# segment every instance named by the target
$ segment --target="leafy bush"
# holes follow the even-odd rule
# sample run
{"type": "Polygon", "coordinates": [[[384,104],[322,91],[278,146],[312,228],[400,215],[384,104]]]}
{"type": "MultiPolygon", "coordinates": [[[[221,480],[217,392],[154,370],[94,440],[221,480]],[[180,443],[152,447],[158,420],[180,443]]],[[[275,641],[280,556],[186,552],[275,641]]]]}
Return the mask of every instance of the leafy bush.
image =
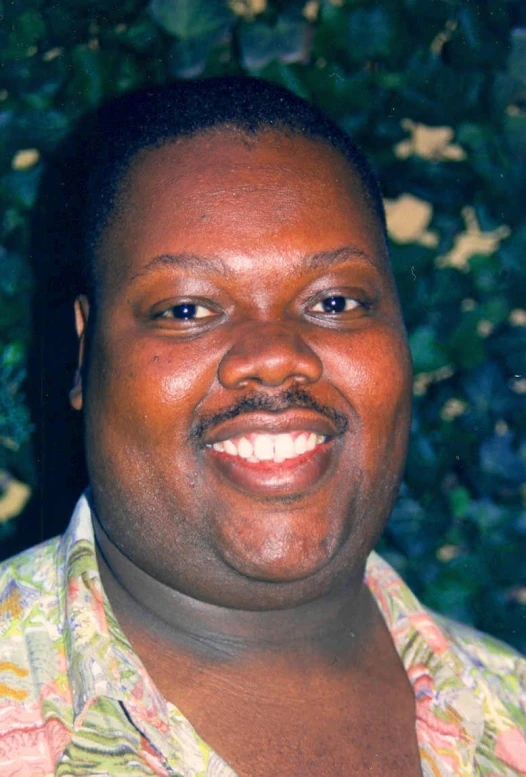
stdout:
{"type": "Polygon", "coordinates": [[[1,206],[0,341],[0,486],[6,493],[0,503],[0,529],[5,555],[61,529],[84,481],[79,422],[67,409],[66,391],[75,360],[66,278],[40,284],[38,246],[29,234],[41,178],[55,149],[81,117],[102,100],[145,83],[223,73],[247,73],[274,80],[318,104],[358,140],[380,175],[388,207],[393,264],[403,303],[415,365],[415,409],[412,442],[401,495],[380,548],[427,605],[491,632],[526,651],[526,404],[526,275],[523,265],[526,248],[526,8],[519,0],[290,0],[153,0],[148,6],[137,0],[119,2],[18,0],[4,4],[0,40],[3,80],[0,96],[0,202],[1,206]],[[5,506],[12,478],[31,484],[35,495],[21,516],[12,518],[5,506]],[[56,359],[54,371],[46,370],[50,354],[56,359]],[[36,314],[31,319],[31,299],[36,300],[36,314]]]}

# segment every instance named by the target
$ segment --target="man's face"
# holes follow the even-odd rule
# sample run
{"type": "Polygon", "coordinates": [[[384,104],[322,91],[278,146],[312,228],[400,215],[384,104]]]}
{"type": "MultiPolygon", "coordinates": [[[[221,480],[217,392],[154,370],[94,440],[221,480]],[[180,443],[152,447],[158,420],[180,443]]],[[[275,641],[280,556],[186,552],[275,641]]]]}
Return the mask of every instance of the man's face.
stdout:
{"type": "Polygon", "coordinates": [[[263,132],[251,139],[225,128],[140,153],[127,174],[116,210],[104,235],[98,260],[99,293],[90,351],[88,390],[84,392],[88,466],[96,513],[116,545],[150,575],[198,599],[248,609],[290,606],[321,595],[350,576],[362,574],[365,559],[390,514],[403,466],[410,415],[411,371],[406,339],[380,224],[364,200],[358,178],[338,152],[323,142],[263,132]]]}

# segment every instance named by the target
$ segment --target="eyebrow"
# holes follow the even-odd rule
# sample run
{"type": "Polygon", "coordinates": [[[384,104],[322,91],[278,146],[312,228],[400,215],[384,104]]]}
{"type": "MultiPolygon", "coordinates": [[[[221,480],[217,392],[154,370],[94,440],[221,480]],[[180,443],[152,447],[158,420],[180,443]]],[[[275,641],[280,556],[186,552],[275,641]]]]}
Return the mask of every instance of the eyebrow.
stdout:
{"type": "Polygon", "coordinates": [[[184,270],[197,271],[210,275],[218,273],[225,277],[233,277],[233,272],[225,264],[221,258],[213,256],[209,257],[202,257],[189,253],[180,253],[178,254],[163,254],[154,258],[139,272],[132,277],[132,281],[145,275],[147,275],[160,266],[179,267],[184,270]]]}
{"type": "Polygon", "coordinates": [[[314,254],[305,256],[302,263],[308,269],[315,269],[329,267],[336,265],[344,264],[355,259],[364,259],[373,265],[373,260],[367,253],[355,246],[347,245],[334,250],[318,252],[314,254]]]}
{"type": "MultiPolygon", "coordinates": [[[[180,253],[178,254],[163,254],[154,258],[139,272],[132,277],[132,281],[150,273],[160,266],[178,267],[187,271],[196,271],[209,275],[218,274],[226,278],[234,277],[235,272],[225,264],[222,258],[217,256],[203,257],[189,253],[180,253]]],[[[318,252],[306,255],[300,260],[300,266],[298,270],[311,270],[330,267],[343,264],[358,259],[363,259],[373,265],[373,260],[367,253],[355,246],[347,245],[334,250],[318,252]]]]}

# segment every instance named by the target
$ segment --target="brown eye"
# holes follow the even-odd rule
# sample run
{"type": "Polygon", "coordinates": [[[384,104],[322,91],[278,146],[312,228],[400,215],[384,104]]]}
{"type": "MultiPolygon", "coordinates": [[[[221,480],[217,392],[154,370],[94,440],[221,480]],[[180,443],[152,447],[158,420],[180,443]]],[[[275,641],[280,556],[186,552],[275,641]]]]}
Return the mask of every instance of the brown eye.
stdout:
{"type": "Polygon", "coordinates": [[[183,321],[187,321],[206,318],[215,315],[213,312],[204,306],[193,303],[183,303],[172,306],[160,314],[159,317],[176,319],[183,321]]]}
{"type": "Polygon", "coordinates": [[[315,312],[334,314],[346,312],[354,309],[360,306],[361,303],[353,298],[342,295],[332,295],[325,298],[312,307],[311,310],[315,312]]]}

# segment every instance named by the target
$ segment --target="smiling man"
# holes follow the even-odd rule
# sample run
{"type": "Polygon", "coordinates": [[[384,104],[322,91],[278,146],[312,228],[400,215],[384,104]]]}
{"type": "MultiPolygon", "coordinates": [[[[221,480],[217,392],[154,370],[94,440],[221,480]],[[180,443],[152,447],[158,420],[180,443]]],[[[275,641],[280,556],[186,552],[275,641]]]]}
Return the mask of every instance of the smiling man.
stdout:
{"type": "Polygon", "coordinates": [[[3,565],[0,582],[4,614],[0,644],[0,775],[155,775],[273,777],[372,775],[395,777],[526,774],[524,660],[497,642],[428,614],[392,570],[372,552],[391,511],[401,479],[410,423],[411,361],[386,246],[385,221],[378,186],[365,160],[342,132],[310,106],[276,86],[241,77],[155,87],[126,97],[103,110],[93,140],[86,218],[86,287],[75,303],[80,362],[70,402],[84,413],[89,484],[64,535],[3,565]]]}

